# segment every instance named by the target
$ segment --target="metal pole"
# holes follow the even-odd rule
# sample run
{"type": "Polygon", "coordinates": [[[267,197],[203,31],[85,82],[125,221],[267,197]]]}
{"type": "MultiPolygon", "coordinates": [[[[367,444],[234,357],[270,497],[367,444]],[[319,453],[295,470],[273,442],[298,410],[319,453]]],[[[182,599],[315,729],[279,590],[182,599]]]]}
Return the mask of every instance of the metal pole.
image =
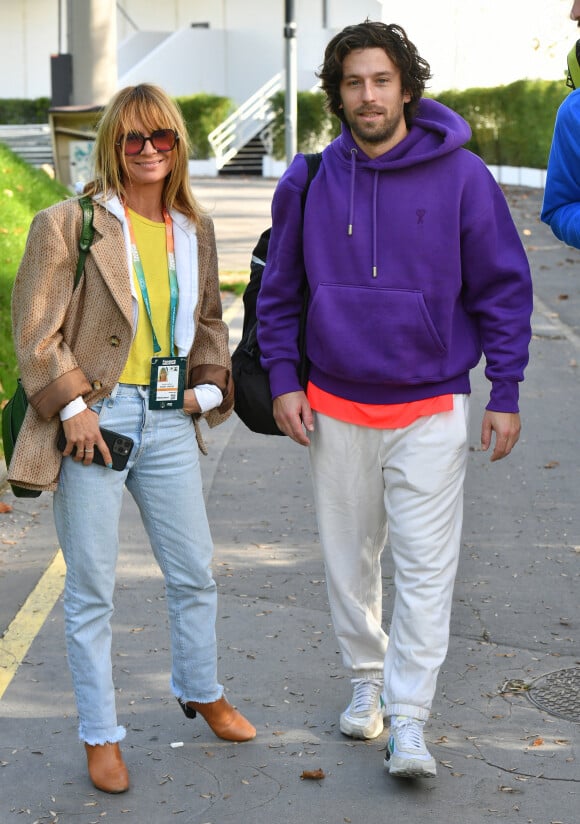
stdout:
{"type": "Polygon", "coordinates": [[[297,150],[297,68],[296,29],[294,0],[285,0],[285,20],[284,35],[286,46],[286,83],[285,106],[285,145],[287,166],[290,164],[297,150]]]}

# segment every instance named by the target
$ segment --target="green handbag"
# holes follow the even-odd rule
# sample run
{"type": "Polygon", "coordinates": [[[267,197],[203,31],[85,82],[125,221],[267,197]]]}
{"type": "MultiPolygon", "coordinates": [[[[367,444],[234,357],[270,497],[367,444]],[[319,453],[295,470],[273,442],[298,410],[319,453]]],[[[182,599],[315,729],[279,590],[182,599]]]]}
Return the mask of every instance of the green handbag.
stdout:
{"type": "MultiPolygon", "coordinates": [[[[15,392],[2,410],[2,438],[5,461],[7,468],[10,463],[18,435],[28,407],[28,401],[20,377],[15,392]]],[[[79,241],[79,257],[76,270],[73,289],[76,289],[82,275],[87,255],[94,237],[93,216],[93,204],[91,198],[85,196],[79,200],[83,213],[83,221],[79,241]]],[[[13,494],[20,498],[34,498],[40,496],[41,490],[30,489],[11,484],[13,494]]]]}

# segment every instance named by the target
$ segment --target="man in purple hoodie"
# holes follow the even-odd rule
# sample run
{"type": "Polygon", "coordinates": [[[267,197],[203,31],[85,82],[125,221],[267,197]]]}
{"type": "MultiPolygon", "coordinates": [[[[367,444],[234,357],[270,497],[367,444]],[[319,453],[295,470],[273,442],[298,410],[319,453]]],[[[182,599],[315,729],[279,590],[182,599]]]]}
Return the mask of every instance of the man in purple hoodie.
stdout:
{"type": "Polygon", "coordinates": [[[492,462],[507,456],[519,438],[518,386],[528,360],[532,290],[528,262],[504,197],[481,160],[461,146],[471,137],[468,124],[452,110],[422,96],[431,69],[399,26],[368,21],[345,28],[329,42],[319,76],[331,111],[342,120],[342,133],[323,152],[321,166],[310,186],[303,214],[301,197],[307,177],[306,159],[298,154],[278,184],[272,204],[273,226],[258,304],[258,338],[271,385],[276,422],[284,433],[309,449],[319,527],[333,623],[344,664],[352,676],[353,698],[340,718],[340,731],[355,738],[375,738],[383,729],[383,717],[390,717],[390,734],[385,765],[393,775],[435,776],[436,764],[424,743],[423,727],[430,714],[438,672],[447,652],[452,594],[459,556],[468,432],[469,373],[484,354],[491,394],[482,419],[481,444],[486,451],[494,440],[492,462]],[[395,567],[395,597],[389,638],[382,628],[381,553],[388,537],[395,567]],[[310,370],[306,391],[298,379],[298,339],[304,269],[310,289],[306,341],[310,370]]]}

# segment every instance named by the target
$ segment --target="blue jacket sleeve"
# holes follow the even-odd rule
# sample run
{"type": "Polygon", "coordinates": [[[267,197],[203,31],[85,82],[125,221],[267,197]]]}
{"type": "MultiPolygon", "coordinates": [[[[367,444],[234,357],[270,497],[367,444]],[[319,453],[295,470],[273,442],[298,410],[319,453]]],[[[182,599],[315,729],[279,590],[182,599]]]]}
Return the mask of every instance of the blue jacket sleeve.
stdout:
{"type": "Polygon", "coordinates": [[[557,114],[548,164],[544,198],[541,216],[542,221],[548,224],[557,238],[571,246],[580,248],[580,89],[572,92],[562,103],[557,114]]]}

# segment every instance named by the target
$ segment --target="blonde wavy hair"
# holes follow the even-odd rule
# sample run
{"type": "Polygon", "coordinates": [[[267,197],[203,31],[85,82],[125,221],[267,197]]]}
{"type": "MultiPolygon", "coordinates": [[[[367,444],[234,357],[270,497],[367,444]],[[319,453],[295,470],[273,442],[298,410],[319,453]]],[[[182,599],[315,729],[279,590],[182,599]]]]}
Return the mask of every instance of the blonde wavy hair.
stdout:
{"type": "Polygon", "coordinates": [[[163,194],[164,205],[168,210],[172,208],[184,214],[197,224],[204,212],[194,196],[190,185],[188,165],[190,142],[181,111],[164,90],[154,84],[141,84],[123,88],[116,93],[105,108],[99,122],[93,153],[95,178],[84,186],[84,193],[90,195],[113,192],[123,201],[126,194],[124,180],[128,174],[124,154],[118,151],[117,145],[129,132],[134,131],[138,121],[150,132],[159,129],[172,129],[179,135],[175,148],[175,162],[172,170],[166,179],[163,194]]]}

